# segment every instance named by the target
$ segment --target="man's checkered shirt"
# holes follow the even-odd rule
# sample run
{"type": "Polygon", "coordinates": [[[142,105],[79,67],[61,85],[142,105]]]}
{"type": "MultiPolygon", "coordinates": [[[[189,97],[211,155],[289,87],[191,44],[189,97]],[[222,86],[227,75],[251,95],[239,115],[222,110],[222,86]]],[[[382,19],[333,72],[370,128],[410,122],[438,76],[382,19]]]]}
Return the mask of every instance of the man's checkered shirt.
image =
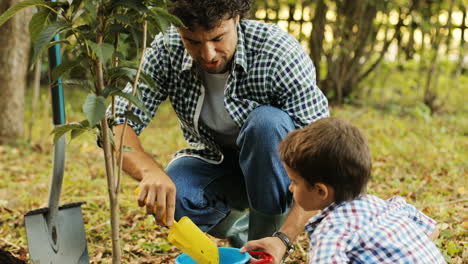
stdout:
{"type": "Polygon", "coordinates": [[[306,230],[310,238],[309,264],[325,263],[329,264],[340,263],[422,263],[432,264],[446,263],[440,252],[433,242],[429,239],[429,235],[434,231],[436,222],[422,213],[413,206],[406,203],[402,197],[394,197],[385,201],[369,194],[358,199],[337,205],[333,203],[321,212],[310,219],[306,226],[306,230]]]}
{"type": "MultiPolygon", "coordinates": [[[[312,62],[300,45],[293,37],[280,29],[277,25],[247,20],[242,20],[238,25],[238,42],[229,77],[226,85],[224,103],[226,109],[236,124],[241,128],[251,111],[262,105],[270,105],[281,109],[291,117],[297,129],[329,115],[327,99],[316,85],[315,69],[312,62]]],[[[138,135],[152,119],[159,105],[168,97],[177,115],[185,138],[192,148],[180,150],[175,156],[195,156],[212,163],[221,163],[223,158],[220,147],[214,142],[211,130],[199,118],[204,96],[204,89],[198,68],[184,47],[176,28],[171,27],[165,36],[159,34],[145,54],[143,70],[155,80],[156,87],[149,87],[141,82],[139,86],[143,101],[151,116],[146,116],[139,108],[133,107],[132,111],[143,121],[143,125],[129,121],[130,125],[138,135]]],[[[127,101],[119,97],[116,104],[116,113],[121,115],[127,109],[127,101]]],[[[123,123],[124,118],[116,118],[117,124],[123,123]]],[[[132,89],[128,84],[124,91],[128,92],[132,89]]]]}

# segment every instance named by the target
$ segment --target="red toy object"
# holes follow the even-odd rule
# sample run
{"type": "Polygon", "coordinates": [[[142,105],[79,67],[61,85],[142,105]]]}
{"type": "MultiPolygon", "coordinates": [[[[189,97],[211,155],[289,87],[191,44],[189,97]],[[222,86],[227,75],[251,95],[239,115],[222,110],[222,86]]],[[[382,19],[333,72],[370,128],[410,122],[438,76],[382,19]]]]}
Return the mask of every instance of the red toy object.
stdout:
{"type": "Polygon", "coordinates": [[[248,253],[251,255],[261,256],[261,260],[256,261],[251,263],[252,264],[263,264],[272,262],[275,259],[270,254],[260,251],[249,251],[248,253]]]}

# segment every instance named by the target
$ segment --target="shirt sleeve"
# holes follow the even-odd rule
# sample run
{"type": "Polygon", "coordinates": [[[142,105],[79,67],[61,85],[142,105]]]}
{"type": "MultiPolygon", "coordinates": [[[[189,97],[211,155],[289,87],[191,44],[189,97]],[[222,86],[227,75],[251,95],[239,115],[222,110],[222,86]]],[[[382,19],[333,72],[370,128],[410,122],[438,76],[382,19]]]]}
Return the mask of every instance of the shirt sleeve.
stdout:
{"type": "MultiPolygon", "coordinates": [[[[168,71],[170,63],[169,58],[169,52],[164,48],[164,37],[160,34],[155,39],[152,44],[152,47],[147,49],[145,55],[143,65],[143,71],[153,79],[156,87],[149,87],[147,84],[140,81],[137,88],[138,92],[137,96],[139,97],[150,116],[146,115],[141,109],[133,105],[130,110],[142,121],[142,125],[129,120],[128,123],[138,136],[149,123],[154,116],[159,106],[167,97],[166,87],[167,85],[168,71]]],[[[125,98],[117,97],[116,100],[116,124],[123,124],[125,119],[124,114],[127,109],[129,102],[125,98]]],[[[132,84],[128,83],[123,91],[126,93],[131,93],[132,89],[132,84]]],[[[108,112],[111,111],[109,107],[108,112]]]]}
{"type": "Polygon", "coordinates": [[[341,224],[340,226],[330,227],[325,229],[319,228],[321,229],[316,231],[317,235],[312,235],[310,239],[311,239],[311,248],[309,254],[309,263],[328,263],[332,264],[347,263],[351,262],[347,254],[347,249],[349,249],[352,242],[352,237],[350,232],[347,232],[345,228],[341,224]]]}
{"type": "Polygon", "coordinates": [[[291,116],[297,128],[303,127],[321,118],[329,116],[328,103],[327,99],[322,92],[316,85],[316,75],[315,68],[311,60],[299,44],[280,59],[277,65],[277,70],[274,76],[276,85],[277,83],[276,91],[278,98],[278,104],[280,108],[291,116]]]}
{"type": "Polygon", "coordinates": [[[409,215],[410,219],[412,219],[421,229],[427,236],[429,236],[435,231],[436,227],[436,221],[426,215],[420,211],[414,206],[410,204],[406,204],[405,208],[407,211],[409,215]]]}

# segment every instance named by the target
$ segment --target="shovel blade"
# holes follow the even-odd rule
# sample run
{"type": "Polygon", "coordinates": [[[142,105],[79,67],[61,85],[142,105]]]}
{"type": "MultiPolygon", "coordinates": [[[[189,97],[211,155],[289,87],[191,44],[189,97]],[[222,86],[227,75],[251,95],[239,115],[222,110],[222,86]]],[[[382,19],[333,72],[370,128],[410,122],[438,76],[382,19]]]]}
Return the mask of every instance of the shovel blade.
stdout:
{"type": "Polygon", "coordinates": [[[89,264],[89,259],[85,232],[81,209],[81,202],[63,205],[59,209],[57,217],[57,227],[55,248],[49,233],[47,226],[46,217],[48,212],[48,208],[43,208],[28,212],[25,216],[25,225],[30,257],[32,263],[48,264],[65,263],[89,264]]]}

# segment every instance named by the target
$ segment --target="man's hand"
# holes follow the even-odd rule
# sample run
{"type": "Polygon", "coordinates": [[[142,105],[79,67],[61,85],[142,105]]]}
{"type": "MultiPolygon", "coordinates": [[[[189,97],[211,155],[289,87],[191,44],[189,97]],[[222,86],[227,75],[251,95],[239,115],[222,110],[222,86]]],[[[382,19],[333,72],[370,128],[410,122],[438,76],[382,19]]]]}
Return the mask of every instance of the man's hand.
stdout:
{"type": "Polygon", "coordinates": [[[279,264],[283,257],[286,252],[286,245],[282,242],[280,238],[276,237],[268,237],[258,240],[253,240],[246,243],[240,250],[241,252],[256,251],[263,251],[273,256],[273,264],[279,264]]]}
{"type": "Polygon", "coordinates": [[[173,182],[158,163],[155,162],[152,157],[145,152],[138,137],[132,128],[127,125],[127,128],[122,124],[114,127],[116,145],[120,145],[120,140],[124,130],[126,131],[123,141],[123,145],[129,147],[132,151],[123,153],[123,162],[122,167],[124,171],[137,180],[141,181],[139,186],[138,203],[140,207],[146,206],[148,214],[154,214],[158,224],[164,224],[171,227],[174,219],[176,188],[173,182]]]}
{"type": "Polygon", "coordinates": [[[146,205],[146,210],[148,214],[154,214],[156,219],[157,224],[163,224],[169,226],[171,226],[174,220],[176,189],[175,185],[168,175],[161,171],[158,175],[151,174],[144,177],[142,179],[139,186],[138,204],[141,208],[146,205]]]}

